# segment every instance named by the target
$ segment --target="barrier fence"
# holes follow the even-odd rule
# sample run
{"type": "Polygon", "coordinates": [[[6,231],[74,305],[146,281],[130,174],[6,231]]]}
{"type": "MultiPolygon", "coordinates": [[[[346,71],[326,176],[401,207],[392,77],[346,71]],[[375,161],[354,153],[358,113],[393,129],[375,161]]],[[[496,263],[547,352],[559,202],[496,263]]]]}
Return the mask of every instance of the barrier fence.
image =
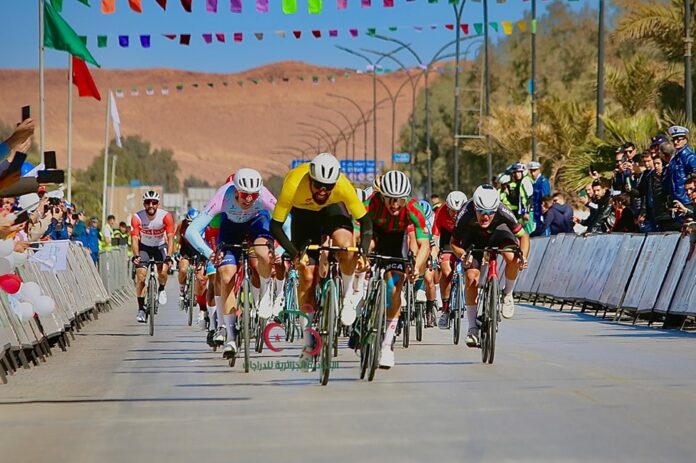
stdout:
{"type": "MultiPolygon", "coordinates": [[[[32,363],[37,366],[51,355],[51,347],[57,345],[64,351],[70,344],[70,338],[75,339],[74,331],[79,331],[85,321],[98,317],[98,313],[124,303],[132,298],[132,283],[130,285],[127,252],[125,248],[116,248],[100,252],[99,269],[95,265],[88,250],[77,244],[70,242],[67,246],[65,269],[54,272],[32,258],[39,249],[26,250],[30,257],[26,263],[17,268],[16,272],[25,283],[31,281],[38,283],[44,293],[55,300],[55,310],[47,315],[38,315],[23,321],[12,309],[12,302],[7,294],[0,291],[0,380],[6,383],[6,374],[14,372],[19,368],[29,368],[32,363]]],[[[49,247],[59,242],[50,242],[49,247]]]]}
{"type": "Polygon", "coordinates": [[[689,318],[696,316],[696,256],[687,262],[689,239],[677,233],[658,234],[620,234],[580,236],[567,234],[532,239],[528,268],[520,274],[515,289],[516,295],[536,302],[540,298],[564,304],[582,304],[583,310],[590,306],[596,311],[604,309],[604,317],[609,309],[615,311],[617,320],[625,313],[633,314],[634,324],[639,314],[652,313],[685,316],[682,327],[689,318]]]}

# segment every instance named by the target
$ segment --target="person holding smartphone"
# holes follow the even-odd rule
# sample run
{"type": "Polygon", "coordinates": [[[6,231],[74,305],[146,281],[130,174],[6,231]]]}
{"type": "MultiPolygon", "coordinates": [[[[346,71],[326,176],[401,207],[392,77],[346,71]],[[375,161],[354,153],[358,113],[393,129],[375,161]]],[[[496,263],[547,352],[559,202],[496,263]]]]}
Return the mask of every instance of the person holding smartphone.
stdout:
{"type": "Polygon", "coordinates": [[[68,240],[70,237],[68,230],[66,217],[61,207],[57,205],[51,206],[50,212],[52,219],[48,228],[41,239],[60,240],[68,240]]]}

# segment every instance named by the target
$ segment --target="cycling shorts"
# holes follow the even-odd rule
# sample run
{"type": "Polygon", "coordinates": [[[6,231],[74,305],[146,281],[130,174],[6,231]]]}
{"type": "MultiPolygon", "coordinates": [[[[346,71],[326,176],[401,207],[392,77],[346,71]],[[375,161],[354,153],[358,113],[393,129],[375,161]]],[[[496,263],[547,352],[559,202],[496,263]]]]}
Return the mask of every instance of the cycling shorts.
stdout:
{"type": "MultiPolygon", "coordinates": [[[[406,239],[406,234],[404,231],[392,232],[384,232],[376,228],[375,228],[373,232],[375,243],[375,253],[380,255],[392,257],[405,258],[407,253],[405,245],[406,239]]],[[[406,267],[404,263],[400,262],[389,262],[386,267],[386,271],[393,271],[404,272],[406,267]]]]}
{"type": "MultiPolygon", "coordinates": [[[[273,238],[269,230],[270,222],[270,216],[266,211],[262,211],[258,216],[246,222],[240,223],[233,222],[224,217],[221,222],[218,244],[241,244],[246,241],[251,243],[255,242],[258,238],[264,238],[273,243],[273,238]]],[[[238,264],[241,254],[241,249],[226,250],[222,260],[219,266],[234,265],[238,264]]]]}
{"type": "Polygon", "coordinates": [[[140,243],[139,250],[140,262],[137,267],[140,268],[147,268],[150,259],[157,261],[164,261],[167,255],[168,248],[166,244],[158,246],[150,246],[140,243]]]}
{"type": "Polygon", "coordinates": [[[180,246],[180,250],[179,253],[181,258],[184,259],[191,261],[193,258],[197,253],[189,244],[185,243],[180,246]]]}
{"type": "MultiPolygon", "coordinates": [[[[494,247],[519,246],[518,240],[506,224],[499,224],[491,234],[487,235],[476,233],[468,233],[460,239],[461,247],[465,249],[473,245],[475,248],[494,247]]],[[[483,259],[483,252],[478,251],[473,253],[473,260],[470,268],[481,269],[481,262],[483,259]]]]}
{"type": "MultiPolygon", "coordinates": [[[[331,235],[335,231],[339,229],[343,229],[352,233],[353,229],[352,219],[343,203],[336,203],[328,206],[318,211],[313,211],[296,208],[291,209],[292,218],[291,231],[291,241],[296,248],[301,251],[308,244],[322,244],[322,236],[331,235]]],[[[319,251],[309,251],[307,254],[311,265],[316,265],[318,261],[319,251]]]]}

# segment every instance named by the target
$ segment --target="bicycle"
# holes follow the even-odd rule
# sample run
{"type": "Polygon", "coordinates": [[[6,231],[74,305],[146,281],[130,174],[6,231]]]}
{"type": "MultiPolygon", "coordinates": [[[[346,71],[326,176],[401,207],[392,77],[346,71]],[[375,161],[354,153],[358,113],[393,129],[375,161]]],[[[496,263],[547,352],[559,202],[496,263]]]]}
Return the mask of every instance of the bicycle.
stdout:
{"type": "Polygon", "coordinates": [[[192,326],[193,318],[193,312],[196,306],[195,297],[195,279],[196,269],[199,263],[199,256],[195,256],[190,260],[184,287],[184,297],[180,301],[180,310],[187,311],[187,322],[188,326],[192,326]]]}
{"type": "Polygon", "coordinates": [[[297,292],[299,284],[299,274],[290,260],[290,267],[287,273],[283,289],[284,293],[284,307],[277,316],[277,322],[282,325],[285,333],[285,340],[290,343],[294,342],[296,335],[303,338],[303,331],[297,323],[301,313],[299,306],[297,292]]]}
{"type": "Polygon", "coordinates": [[[468,255],[472,252],[483,252],[483,261],[488,261],[488,267],[486,273],[486,279],[483,287],[479,289],[478,315],[477,319],[480,320],[480,332],[481,340],[480,347],[482,351],[482,362],[490,364],[494,363],[496,337],[501,316],[501,294],[499,286],[498,261],[498,252],[513,252],[519,256],[521,252],[518,246],[505,248],[493,247],[487,247],[480,249],[471,248],[467,250],[468,255]]]}
{"type": "Polygon", "coordinates": [[[452,273],[452,278],[450,296],[450,314],[449,325],[453,327],[453,344],[458,346],[461,332],[461,322],[465,309],[465,281],[461,261],[457,260],[452,273]]]}
{"type": "MultiPolygon", "coordinates": [[[[317,288],[318,294],[317,302],[321,310],[315,311],[314,320],[318,329],[321,345],[319,357],[320,385],[326,385],[329,380],[332,358],[338,355],[338,325],[342,308],[338,305],[342,298],[342,293],[340,271],[338,263],[335,259],[330,259],[327,276],[323,278],[317,288]]],[[[307,245],[303,250],[302,255],[309,251],[325,251],[330,253],[339,252],[361,252],[358,247],[348,247],[313,245],[307,245]]],[[[315,355],[314,362],[316,367],[317,359],[315,355]]]]}
{"type": "Polygon", "coordinates": [[[357,338],[356,348],[360,350],[360,379],[364,379],[367,374],[368,381],[372,381],[378,366],[382,343],[384,339],[386,320],[386,305],[387,297],[392,297],[387,292],[385,277],[387,270],[387,265],[391,263],[399,263],[410,264],[410,259],[378,255],[373,253],[367,256],[373,261],[372,275],[368,283],[368,291],[363,308],[354,331],[357,338]]]}
{"type": "MultiPolygon", "coordinates": [[[[245,373],[249,373],[250,361],[250,332],[254,331],[258,343],[260,337],[263,343],[263,330],[265,327],[265,322],[259,333],[259,319],[257,309],[254,302],[251,290],[251,267],[249,263],[249,252],[251,247],[261,246],[273,249],[273,243],[251,244],[247,241],[243,241],[242,244],[230,244],[220,243],[218,252],[223,253],[228,250],[232,250],[237,249],[241,251],[236,278],[235,289],[237,292],[237,304],[242,312],[242,317],[241,330],[237,330],[237,346],[243,345],[244,357],[244,369],[245,373]],[[252,309],[254,312],[253,327],[251,326],[252,322],[252,309]],[[241,274],[241,282],[239,279],[241,274]]],[[[238,353],[233,357],[228,360],[229,366],[234,367],[238,353]]]]}
{"type": "Polygon", "coordinates": [[[148,270],[146,300],[146,311],[149,327],[149,335],[154,337],[154,320],[157,313],[159,304],[158,299],[158,292],[159,283],[157,277],[157,265],[164,265],[164,261],[149,260],[147,266],[148,270]]]}

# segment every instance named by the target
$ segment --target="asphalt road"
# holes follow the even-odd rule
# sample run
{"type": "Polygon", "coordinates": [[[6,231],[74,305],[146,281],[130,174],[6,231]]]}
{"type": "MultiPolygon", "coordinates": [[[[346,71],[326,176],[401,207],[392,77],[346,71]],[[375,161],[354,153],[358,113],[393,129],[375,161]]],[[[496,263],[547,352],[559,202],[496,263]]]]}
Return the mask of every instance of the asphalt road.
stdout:
{"type": "MultiPolygon", "coordinates": [[[[135,323],[135,309],[122,308],[103,315],[84,329],[66,354],[56,350],[48,363],[14,375],[0,391],[0,455],[5,462],[59,461],[64,462],[289,462],[398,461],[402,462],[553,461],[696,461],[696,352],[694,335],[602,322],[590,316],[557,312],[538,307],[518,306],[515,318],[501,324],[495,365],[480,364],[480,351],[452,345],[450,332],[428,329],[422,342],[396,351],[396,368],[379,371],[373,383],[359,380],[357,356],[350,350],[342,350],[328,387],[318,386],[318,374],[275,370],[243,372],[239,363],[233,370],[204,344],[204,333],[184,324],[184,315],[175,308],[175,288],[170,286],[168,306],[161,308],[155,337],[146,335],[146,326],[135,323]]],[[[276,354],[264,351],[262,361],[295,360],[301,347],[295,344],[276,354]]]]}

